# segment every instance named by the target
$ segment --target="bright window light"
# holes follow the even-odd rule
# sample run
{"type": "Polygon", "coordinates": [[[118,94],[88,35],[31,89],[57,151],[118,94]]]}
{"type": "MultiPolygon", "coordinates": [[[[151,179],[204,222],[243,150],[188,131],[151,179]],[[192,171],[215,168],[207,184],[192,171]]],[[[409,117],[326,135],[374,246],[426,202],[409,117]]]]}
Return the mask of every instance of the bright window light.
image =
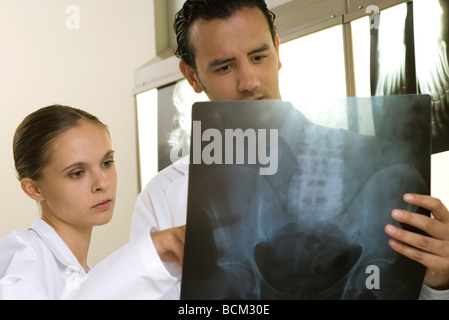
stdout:
{"type": "MultiPolygon", "coordinates": [[[[310,104],[317,105],[317,100],[328,100],[346,97],[346,90],[342,26],[340,25],[287,42],[281,45],[280,52],[280,58],[283,66],[279,73],[282,99],[290,102],[307,117],[316,123],[320,123],[319,119],[321,112],[316,109],[308,108],[310,104]]],[[[345,123],[340,126],[345,128],[345,123]]],[[[347,122],[347,119],[340,119],[347,122]]]]}
{"type": "Polygon", "coordinates": [[[140,176],[141,186],[142,190],[148,182],[158,171],[158,93],[157,89],[153,89],[142,93],[136,96],[137,101],[137,110],[139,145],[140,176]]]}
{"type": "Polygon", "coordinates": [[[370,39],[371,39],[369,23],[370,24],[369,16],[351,22],[353,45],[354,67],[355,76],[356,94],[359,97],[367,97],[371,96],[370,81],[370,39]]]}

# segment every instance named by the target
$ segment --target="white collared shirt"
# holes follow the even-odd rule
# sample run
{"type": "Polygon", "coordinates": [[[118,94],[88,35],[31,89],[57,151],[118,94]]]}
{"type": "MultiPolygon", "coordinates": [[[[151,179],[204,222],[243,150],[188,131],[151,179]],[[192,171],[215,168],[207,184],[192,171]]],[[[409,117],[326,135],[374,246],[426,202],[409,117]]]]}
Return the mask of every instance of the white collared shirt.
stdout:
{"type": "Polygon", "coordinates": [[[160,299],[179,282],[180,272],[170,274],[159,258],[148,232],[138,237],[126,244],[86,273],[69,248],[59,236],[54,229],[42,220],[36,220],[28,231],[15,231],[0,241],[0,299],[7,300],[24,299],[28,300],[55,299],[160,299]]]}

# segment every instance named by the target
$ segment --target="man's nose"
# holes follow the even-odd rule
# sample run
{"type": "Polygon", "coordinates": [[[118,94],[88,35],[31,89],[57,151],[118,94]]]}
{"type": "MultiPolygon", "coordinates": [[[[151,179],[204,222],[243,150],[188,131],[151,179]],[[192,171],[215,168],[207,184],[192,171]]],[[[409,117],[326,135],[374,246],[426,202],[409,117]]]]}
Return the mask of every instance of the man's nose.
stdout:
{"type": "Polygon", "coordinates": [[[254,66],[253,67],[250,63],[246,63],[242,65],[241,64],[240,69],[238,75],[239,76],[238,83],[238,90],[241,92],[251,92],[255,89],[259,87],[260,83],[259,78],[254,66]]]}

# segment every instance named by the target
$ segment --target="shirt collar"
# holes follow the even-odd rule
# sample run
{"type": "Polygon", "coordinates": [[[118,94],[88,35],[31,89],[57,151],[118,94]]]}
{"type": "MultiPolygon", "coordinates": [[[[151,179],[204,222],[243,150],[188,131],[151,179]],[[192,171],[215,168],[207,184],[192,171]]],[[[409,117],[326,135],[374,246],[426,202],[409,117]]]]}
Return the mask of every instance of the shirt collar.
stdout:
{"type": "Polygon", "coordinates": [[[189,171],[190,155],[186,155],[188,156],[185,156],[174,163],[173,162],[173,167],[181,173],[185,175],[188,174],[189,171]]]}
{"type": "Polygon", "coordinates": [[[81,273],[81,274],[85,273],[84,268],[80,265],[78,261],[70,249],[55,230],[42,219],[39,219],[34,221],[29,230],[33,231],[39,236],[49,249],[56,258],[64,265],[69,268],[74,269],[81,273]]]}

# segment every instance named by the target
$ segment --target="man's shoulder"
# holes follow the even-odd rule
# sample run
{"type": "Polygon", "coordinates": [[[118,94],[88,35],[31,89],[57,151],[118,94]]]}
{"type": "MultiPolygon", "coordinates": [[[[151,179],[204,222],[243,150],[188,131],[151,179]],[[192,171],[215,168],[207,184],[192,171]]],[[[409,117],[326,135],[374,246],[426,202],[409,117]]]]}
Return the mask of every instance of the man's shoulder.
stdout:
{"type": "Polygon", "coordinates": [[[153,177],[147,184],[145,188],[146,190],[155,188],[162,189],[166,188],[180,179],[184,179],[188,177],[189,171],[189,156],[185,156],[162,170],[153,177]]]}

